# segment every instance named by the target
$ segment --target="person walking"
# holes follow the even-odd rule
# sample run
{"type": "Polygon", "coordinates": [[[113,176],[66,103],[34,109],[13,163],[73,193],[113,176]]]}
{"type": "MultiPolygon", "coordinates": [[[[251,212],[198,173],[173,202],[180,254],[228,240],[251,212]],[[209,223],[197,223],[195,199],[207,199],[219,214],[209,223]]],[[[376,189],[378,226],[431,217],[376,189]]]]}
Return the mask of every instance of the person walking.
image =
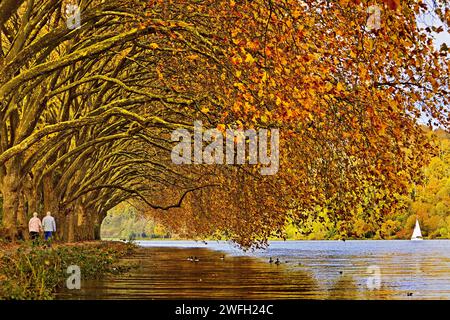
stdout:
{"type": "Polygon", "coordinates": [[[46,217],[43,218],[42,223],[44,231],[44,236],[46,241],[47,241],[52,238],[53,233],[56,232],[56,225],[54,217],[51,216],[51,212],[47,212],[46,217]]]}
{"type": "Polygon", "coordinates": [[[38,217],[38,213],[34,211],[33,216],[29,221],[29,231],[30,237],[34,244],[39,239],[39,235],[42,230],[42,225],[41,221],[38,217]]]}

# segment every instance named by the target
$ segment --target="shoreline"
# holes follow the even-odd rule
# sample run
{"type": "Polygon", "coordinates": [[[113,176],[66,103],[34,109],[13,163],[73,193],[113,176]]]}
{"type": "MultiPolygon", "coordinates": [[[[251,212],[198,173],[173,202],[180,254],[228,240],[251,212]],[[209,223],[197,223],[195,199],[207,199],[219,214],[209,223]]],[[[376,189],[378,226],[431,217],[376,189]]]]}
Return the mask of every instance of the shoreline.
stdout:
{"type": "Polygon", "coordinates": [[[28,242],[22,244],[4,245],[0,246],[0,300],[52,300],[56,298],[56,290],[64,286],[71,275],[69,271],[69,266],[76,266],[81,271],[83,279],[97,279],[112,273],[119,274],[126,271],[131,267],[121,266],[120,262],[121,258],[133,255],[137,248],[134,244],[111,241],[90,241],[73,243],[54,243],[51,248],[34,246],[28,242]]]}
{"type": "Polygon", "coordinates": [[[334,242],[331,247],[324,241],[322,246],[314,244],[308,248],[286,246],[273,248],[261,254],[234,254],[232,249],[220,250],[226,246],[198,247],[175,247],[176,243],[172,242],[165,246],[154,243],[148,247],[140,247],[132,256],[124,258],[126,263],[138,263],[140,267],[132,269],[125,274],[113,275],[83,283],[83,288],[79,291],[63,290],[57,299],[84,300],[123,300],[218,299],[231,299],[237,297],[243,299],[347,299],[351,300],[372,299],[447,299],[450,294],[447,289],[448,282],[443,274],[448,268],[445,262],[448,257],[449,241],[437,242],[428,242],[429,246],[422,246],[412,241],[403,241],[399,247],[396,242],[366,242],[361,246],[347,246],[343,243],[334,242]],[[378,266],[382,276],[382,286],[377,290],[366,288],[369,266],[378,266]],[[270,257],[281,260],[279,264],[269,262],[270,257]],[[427,270],[427,279],[423,278],[423,270],[427,270]],[[413,298],[408,296],[409,291],[414,294],[413,298]],[[418,255],[422,258],[419,264],[417,259],[418,255]],[[193,261],[189,257],[199,258],[193,261]]]}
{"type": "MultiPolygon", "coordinates": [[[[125,240],[118,238],[104,238],[99,241],[107,241],[127,243],[133,243],[141,241],[156,242],[171,242],[169,241],[178,242],[186,241],[199,242],[232,242],[231,240],[221,239],[220,240],[214,239],[197,240],[193,239],[186,239],[178,238],[174,239],[168,238],[138,238],[130,240],[125,240]]],[[[307,242],[328,241],[332,242],[361,241],[411,241],[411,239],[397,239],[399,238],[391,239],[382,239],[366,238],[362,239],[351,238],[347,239],[285,239],[287,240],[279,239],[269,239],[268,242],[307,242]]],[[[430,241],[450,240],[450,238],[423,238],[423,240],[430,241]]]]}
{"type": "MultiPolygon", "coordinates": [[[[242,294],[244,298],[267,298],[294,297],[303,299],[313,293],[319,299],[391,298],[400,300],[408,289],[414,292],[416,299],[427,299],[438,296],[436,287],[428,294],[408,280],[399,273],[399,265],[406,266],[408,270],[416,270],[416,263],[411,264],[409,258],[401,263],[390,258],[392,252],[397,252],[398,258],[411,256],[425,248],[442,248],[441,242],[448,248],[448,239],[433,241],[351,240],[348,247],[342,240],[303,240],[271,241],[275,246],[262,253],[245,252],[228,246],[225,241],[208,241],[208,246],[202,241],[185,241],[179,240],[149,241],[147,246],[139,241],[128,243],[117,241],[97,241],[54,245],[51,249],[36,248],[32,250],[32,245],[10,248],[7,253],[12,259],[5,259],[5,250],[0,249],[0,300],[107,299],[163,299],[192,297],[209,299],[209,294],[231,297],[236,293],[242,294]],[[359,291],[365,281],[366,267],[373,264],[380,266],[386,284],[402,282],[402,288],[374,295],[368,291],[359,291]],[[82,290],[68,290],[65,284],[68,277],[67,266],[79,265],[82,272],[82,290]],[[307,292],[291,292],[290,282],[295,281],[300,289],[305,282],[310,284],[307,292]],[[280,265],[269,264],[268,257],[280,258],[280,265]],[[199,258],[197,264],[187,260],[191,255],[199,258]],[[244,284],[247,288],[245,292],[234,289],[244,284]],[[324,254],[321,258],[316,255],[318,249],[324,254]],[[289,251],[298,243],[297,251],[289,251]],[[266,291],[266,281],[271,284],[266,291]],[[352,264],[346,263],[350,256],[352,264]],[[183,243],[188,246],[177,246],[183,243]]],[[[444,266],[421,255],[423,259],[421,268],[440,268],[444,266]]],[[[413,275],[420,279],[421,273],[413,275]]]]}

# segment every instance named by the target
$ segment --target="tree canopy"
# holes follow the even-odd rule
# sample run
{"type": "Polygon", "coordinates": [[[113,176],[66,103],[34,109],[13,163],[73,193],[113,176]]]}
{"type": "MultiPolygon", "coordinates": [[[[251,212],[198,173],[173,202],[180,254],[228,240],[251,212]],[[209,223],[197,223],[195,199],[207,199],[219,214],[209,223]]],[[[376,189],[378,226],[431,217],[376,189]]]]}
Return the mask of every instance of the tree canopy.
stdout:
{"type": "Polygon", "coordinates": [[[350,221],[362,209],[366,220],[381,225],[385,216],[395,210],[411,184],[420,184],[423,177],[421,168],[437,150],[416,121],[425,115],[432,125],[449,129],[449,51],[446,45],[436,48],[432,38],[444,28],[421,26],[417,17],[431,11],[446,28],[450,20],[448,0],[427,5],[419,0],[360,1],[292,0],[273,1],[193,0],[86,0],[72,1],[50,0],[1,0],[0,5],[0,191],[3,201],[2,233],[9,238],[26,237],[27,218],[35,210],[53,211],[61,227],[60,237],[68,241],[98,238],[101,222],[108,211],[124,201],[130,202],[169,225],[188,225],[195,236],[225,236],[245,246],[263,242],[273,235],[281,235],[287,220],[300,225],[309,220],[326,220],[341,226],[339,232],[348,233],[346,221],[350,221]],[[280,171],[274,176],[259,176],[259,165],[175,165],[171,160],[171,131],[181,128],[191,130],[195,120],[222,131],[228,128],[280,128],[280,171]],[[81,6],[80,28],[67,28],[65,7],[69,2],[81,6]],[[367,28],[368,7],[375,4],[382,9],[380,29],[367,28]]]}

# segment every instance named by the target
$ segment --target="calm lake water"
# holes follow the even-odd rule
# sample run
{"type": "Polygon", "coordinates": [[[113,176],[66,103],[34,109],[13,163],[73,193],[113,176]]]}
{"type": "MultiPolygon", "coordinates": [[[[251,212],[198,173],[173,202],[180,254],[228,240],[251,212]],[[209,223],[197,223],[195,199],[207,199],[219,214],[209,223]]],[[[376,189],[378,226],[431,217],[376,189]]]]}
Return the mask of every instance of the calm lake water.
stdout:
{"type": "Polygon", "coordinates": [[[271,242],[268,249],[245,253],[227,242],[211,242],[205,243],[190,241],[142,241],[136,242],[141,246],[136,255],[123,259],[122,263],[137,265],[126,274],[108,276],[100,280],[82,281],[81,290],[61,290],[56,297],[63,299],[450,299],[450,240],[398,241],[301,241],[271,242]],[[369,270],[379,270],[380,274],[379,282],[369,280],[374,278],[374,274],[369,270]],[[281,261],[279,265],[269,263],[270,256],[281,261]],[[198,256],[199,262],[191,262],[186,259],[190,256],[198,256]]]}

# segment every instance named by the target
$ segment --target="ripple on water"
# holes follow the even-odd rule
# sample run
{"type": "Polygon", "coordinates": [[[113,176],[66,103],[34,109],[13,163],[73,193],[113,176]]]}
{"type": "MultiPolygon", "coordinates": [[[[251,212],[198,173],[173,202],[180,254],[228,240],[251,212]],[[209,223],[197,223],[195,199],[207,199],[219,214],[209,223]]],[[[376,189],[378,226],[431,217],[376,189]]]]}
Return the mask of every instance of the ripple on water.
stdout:
{"type": "Polygon", "coordinates": [[[182,242],[180,247],[174,248],[175,242],[170,242],[143,244],[152,247],[139,249],[133,257],[124,258],[122,262],[139,266],[125,274],[109,276],[99,280],[82,281],[82,290],[75,291],[63,290],[59,291],[57,297],[61,299],[175,299],[184,298],[207,299],[450,299],[450,241],[423,241],[419,246],[408,241],[348,241],[344,242],[330,241],[303,241],[272,243],[268,250],[245,253],[223,242],[205,245],[192,242],[182,242]],[[381,286],[379,290],[368,290],[367,279],[370,275],[367,271],[369,265],[379,266],[381,273],[381,286]],[[278,266],[267,262],[269,257],[279,258],[282,264],[278,266]],[[198,263],[187,261],[188,256],[196,256],[200,259],[198,263]],[[224,251],[227,255],[224,261],[220,259],[224,251]],[[406,292],[414,292],[413,297],[407,297],[406,292]]]}

